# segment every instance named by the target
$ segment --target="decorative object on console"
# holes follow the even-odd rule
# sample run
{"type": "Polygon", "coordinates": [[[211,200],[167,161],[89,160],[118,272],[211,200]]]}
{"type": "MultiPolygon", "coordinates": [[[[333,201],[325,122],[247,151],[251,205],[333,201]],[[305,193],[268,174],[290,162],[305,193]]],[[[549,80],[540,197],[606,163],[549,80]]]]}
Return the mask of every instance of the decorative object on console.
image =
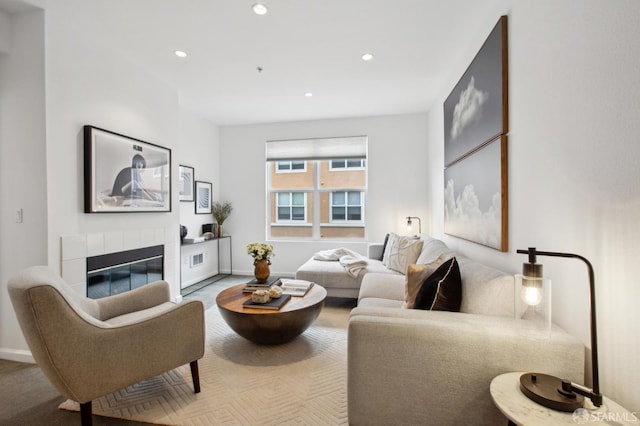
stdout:
{"type": "Polygon", "coordinates": [[[222,237],[222,226],[224,222],[230,215],[233,209],[231,202],[227,201],[223,202],[218,201],[213,204],[212,209],[212,214],[217,223],[217,237],[222,237]]]}
{"type": "Polygon", "coordinates": [[[179,197],[180,201],[194,201],[194,168],[189,166],[179,165],[179,197]]]}
{"type": "Polygon", "coordinates": [[[444,103],[445,150],[445,233],[506,252],[508,248],[507,225],[508,212],[507,199],[507,169],[508,97],[507,16],[502,16],[465,72],[444,103]]]}
{"type": "Polygon", "coordinates": [[[255,279],[259,282],[264,282],[269,278],[270,272],[270,267],[271,263],[270,259],[274,254],[272,245],[265,243],[256,242],[247,244],[247,254],[254,258],[254,273],[255,279]]]}
{"type": "Polygon", "coordinates": [[[412,232],[413,227],[412,226],[412,219],[416,219],[418,220],[419,228],[419,234],[422,233],[421,226],[421,219],[418,217],[407,216],[407,230],[408,232],[412,232]]]}
{"type": "Polygon", "coordinates": [[[212,214],[212,206],[211,202],[212,198],[212,184],[208,182],[196,181],[195,198],[195,214],[212,214]]]}
{"type": "Polygon", "coordinates": [[[84,125],[84,195],[85,213],[142,212],[171,212],[171,150],[157,145],[88,125],[84,125]]]}
{"type": "MultiPolygon", "coordinates": [[[[582,260],[587,265],[589,280],[590,309],[591,353],[592,380],[593,388],[591,389],[547,374],[525,373],[520,378],[521,390],[528,398],[546,407],[556,410],[570,412],[583,406],[583,396],[589,398],[596,407],[600,407],[602,403],[602,395],[599,389],[597,338],[596,313],[595,286],[594,270],[590,262],[585,258],[579,255],[566,253],[539,251],[533,248],[526,250],[517,250],[517,253],[529,255],[529,264],[525,264],[523,271],[524,279],[538,280],[542,274],[542,268],[536,264],[536,256],[544,256],[570,258],[582,260]]],[[[528,291],[535,291],[535,283],[528,291]]]]}
{"type": "Polygon", "coordinates": [[[182,225],[180,225],[180,235],[181,243],[183,243],[186,236],[188,232],[188,230],[186,226],[182,225]]]}

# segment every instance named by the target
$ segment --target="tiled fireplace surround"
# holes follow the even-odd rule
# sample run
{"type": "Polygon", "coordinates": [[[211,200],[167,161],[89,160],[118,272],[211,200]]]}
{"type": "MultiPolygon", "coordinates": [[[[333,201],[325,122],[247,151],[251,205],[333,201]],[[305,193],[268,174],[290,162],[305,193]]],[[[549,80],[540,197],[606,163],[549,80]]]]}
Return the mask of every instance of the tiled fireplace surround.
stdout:
{"type": "Polygon", "coordinates": [[[165,280],[170,282],[178,275],[175,270],[175,250],[178,239],[178,231],[172,228],[149,229],[105,232],[65,235],[61,236],[61,266],[62,276],[66,283],[81,295],[86,296],[86,259],[89,257],[152,246],[159,245],[164,245],[164,264],[165,280]]]}

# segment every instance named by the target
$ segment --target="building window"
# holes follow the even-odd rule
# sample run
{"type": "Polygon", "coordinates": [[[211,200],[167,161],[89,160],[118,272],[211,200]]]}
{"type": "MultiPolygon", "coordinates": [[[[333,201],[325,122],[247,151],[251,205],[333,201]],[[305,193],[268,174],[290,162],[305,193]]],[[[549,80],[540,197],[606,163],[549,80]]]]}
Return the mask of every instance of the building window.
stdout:
{"type": "Polygon", "coordinates": [[[306,198],[304,192],[279,192],[276,197],[277,203],[277,222],[305,221],[306,217],[306,198]]]}
{"type": "Polygon", "coordinates": [[[331,193],[331,222],[362,222],[362,205],[363,193],[359,191],[336,191],[331,193]]]}
{"type": "Polygon", "coordinates": [[[331,160],[330,165],[330,170],[348,170],[359,169],[361,170],[365,168],[366,160],[362,159],[350,159],[348,160],[344,159],[339,160],[331,160]]]}
{"type": "Polygon", "coordinates": [[[277,173],[298,172],[306,172],[306,161],[278,161],[276,169],[277,173]]]}
{"type": "Polygon", "coordinates": [[[267,160],[267,239],[323,240],[328,239],[360,240],[366,238],[365,218],[367,182],[367,136],[362,136],[341,138],[311,139],[276,141],[268,141],[266,146],[267,160]],[[345,155],[340,159],[339,154],[345,155]]]}

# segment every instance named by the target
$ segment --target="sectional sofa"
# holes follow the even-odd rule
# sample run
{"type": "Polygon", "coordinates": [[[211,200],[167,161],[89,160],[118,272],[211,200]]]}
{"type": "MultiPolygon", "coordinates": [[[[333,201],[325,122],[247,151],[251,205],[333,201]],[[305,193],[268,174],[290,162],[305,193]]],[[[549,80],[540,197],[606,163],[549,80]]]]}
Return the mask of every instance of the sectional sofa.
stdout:
{"type": "MultiPolygon", "coordinates": [[[[490,381],[497,375],[513,371],[536,371],[555,375],[583,384],[584,346],[580,341],[554,325],[549,327],[518,318],[515,313],[513,276],[466,258],[452,251],[441,241],[422,234],[422,246],[418,261],[427,263],[453,257],[457,260],[462,286],[462,299],[459,312],[407,309],[405,289],[407,277],[394,271],[366,272],[361,276],[357,307],[350,313],[348,333],[348,422],[353,425],[459,425],[463,424],[486,425],[506,424],[506,420],[494,405],[489,392],[490,381]]],[[[382,244],[370,247],[369,256],[380,256],[382,244]]]]}

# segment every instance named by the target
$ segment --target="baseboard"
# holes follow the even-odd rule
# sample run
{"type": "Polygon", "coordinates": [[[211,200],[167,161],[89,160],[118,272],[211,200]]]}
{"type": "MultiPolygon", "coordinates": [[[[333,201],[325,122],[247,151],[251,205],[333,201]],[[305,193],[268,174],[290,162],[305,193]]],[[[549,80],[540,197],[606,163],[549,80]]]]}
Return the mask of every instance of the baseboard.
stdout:
{"type": "Polygon", "coordinates": [[[26,363],[36,363],[30,351],[26,350],[22,350],[5,348],[0,348],[0,359],[26,363]]]}

